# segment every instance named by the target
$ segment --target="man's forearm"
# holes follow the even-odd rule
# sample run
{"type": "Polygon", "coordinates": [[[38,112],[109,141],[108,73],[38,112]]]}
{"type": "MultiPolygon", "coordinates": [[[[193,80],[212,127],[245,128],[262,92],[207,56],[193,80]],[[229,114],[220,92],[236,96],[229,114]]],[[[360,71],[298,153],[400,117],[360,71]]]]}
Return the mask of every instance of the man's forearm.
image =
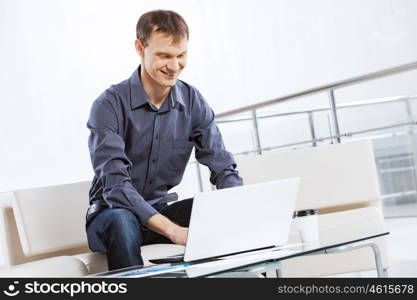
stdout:
{"type": "Polygon", "coordinates": [[[151,230],[156,232],[169,238],[169,234],[172,230],[171,228],[178,225],[175,224],[167,218],[161,214],[156,214],[151,217],[148,220],[145,225],[151,230]]]}
{"type": "Polygon", "coordinates": [[[145,225],[151,230],[156,232],[166,237],[176,244],[182,245],[186,244],[187,235],[188,233],[188,229],[180,226],[174,223],[167,218],[161,214],[156,214],[149,218],[145,225]]]}

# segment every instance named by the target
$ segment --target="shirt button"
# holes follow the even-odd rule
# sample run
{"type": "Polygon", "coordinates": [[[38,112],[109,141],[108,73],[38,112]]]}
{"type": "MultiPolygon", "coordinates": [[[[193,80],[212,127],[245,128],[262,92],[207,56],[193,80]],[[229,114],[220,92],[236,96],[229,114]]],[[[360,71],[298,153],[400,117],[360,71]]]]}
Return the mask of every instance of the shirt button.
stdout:
{"type": "Polygon", "coordinates": [[[155,139],[158,139],[159,138],[159,134],[158,133],[155,137],[155,139]]]}
{"type": "Polygon", "coordinates": [[[153,157],[152,162],[155,163],[156,161],[155,157],[154,159],[153,157]]]}
{"type": "Polygon", "coordinates": [[[152,180],[150,180],[147,182],[151,185],[153,183],[152,180]]]}

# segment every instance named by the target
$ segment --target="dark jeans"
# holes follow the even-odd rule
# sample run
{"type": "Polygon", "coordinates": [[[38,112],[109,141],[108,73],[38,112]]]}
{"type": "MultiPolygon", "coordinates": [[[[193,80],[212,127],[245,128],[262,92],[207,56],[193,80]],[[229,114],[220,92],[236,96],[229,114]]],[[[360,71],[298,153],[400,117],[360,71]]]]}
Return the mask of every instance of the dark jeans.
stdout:
{"type": "MultiPolygon", "coordinates": [[[[130,210],[119,208],[114,209],[105,209],[92,219],[86,227],[89,246],[92,251],[106,253],[107,255],[108,266],[109,270],[113,270],[138,265],[143,265],[141,254],[140,246],[149,244],[168,243],[172,243],[169,239],[155,232],[143,227],[138,218],[130,210]]],[[[155,207],[161,214],[165,216],[173,222],[181,226],[188,227],[190,219],[193,199],[181,200],[170,205],[164,204],[155,207]]]]}

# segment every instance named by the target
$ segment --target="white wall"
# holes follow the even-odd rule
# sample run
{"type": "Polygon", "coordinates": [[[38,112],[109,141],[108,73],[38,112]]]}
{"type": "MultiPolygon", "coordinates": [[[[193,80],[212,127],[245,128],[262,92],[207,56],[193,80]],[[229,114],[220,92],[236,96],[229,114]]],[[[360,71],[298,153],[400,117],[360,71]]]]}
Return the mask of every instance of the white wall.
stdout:
{"type": "MultiPolygon", "coordinates": [[[[139,61],[133,47],[136,23],[139,16],[150,9],[165,8],[176,10],[184,16],[191,28],[189,64],[182,78],[198,87],[217,113],[241,106],[280,96],[303,89],[396,65],[417,60],[417,21],[415,17],[417,1],[409,0],[280,0],[230,0],[148,1],[130,0],[118,1],[0,0],[0,85],[1,89],[0,130],[0,191],[36,186],[91,179],[92,175],[87,146],[88,133],[85,127],[91,103],[105,88],[128,77],[138,65],[139,61]]],[[[371,96],[413,92],[415,76],[405,76],[391,84],[367,85],[358,89],[344,90],[337,94],[342,101],[371,96]]],[[[281,110],[310,107],[327,103],[327,97],[318,96],[281,106],[281,110]]]]}

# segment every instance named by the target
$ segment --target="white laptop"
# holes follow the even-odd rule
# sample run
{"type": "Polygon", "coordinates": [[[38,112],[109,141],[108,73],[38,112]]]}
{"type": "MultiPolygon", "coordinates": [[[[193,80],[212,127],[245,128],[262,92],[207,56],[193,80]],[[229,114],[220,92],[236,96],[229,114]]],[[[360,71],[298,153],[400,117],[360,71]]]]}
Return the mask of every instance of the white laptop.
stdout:
{"type": "Polygon", "coordinates": [[[274,181],[218,190],[197,194],[194,198],[187,241],[184,256],[173,256],[149,261],[155,263],[178,262],[188,262],[213,258],[271,247],[285,245],[288,240],[291,222],[297,197],[300,179],[298,177],[274,181]]]}

